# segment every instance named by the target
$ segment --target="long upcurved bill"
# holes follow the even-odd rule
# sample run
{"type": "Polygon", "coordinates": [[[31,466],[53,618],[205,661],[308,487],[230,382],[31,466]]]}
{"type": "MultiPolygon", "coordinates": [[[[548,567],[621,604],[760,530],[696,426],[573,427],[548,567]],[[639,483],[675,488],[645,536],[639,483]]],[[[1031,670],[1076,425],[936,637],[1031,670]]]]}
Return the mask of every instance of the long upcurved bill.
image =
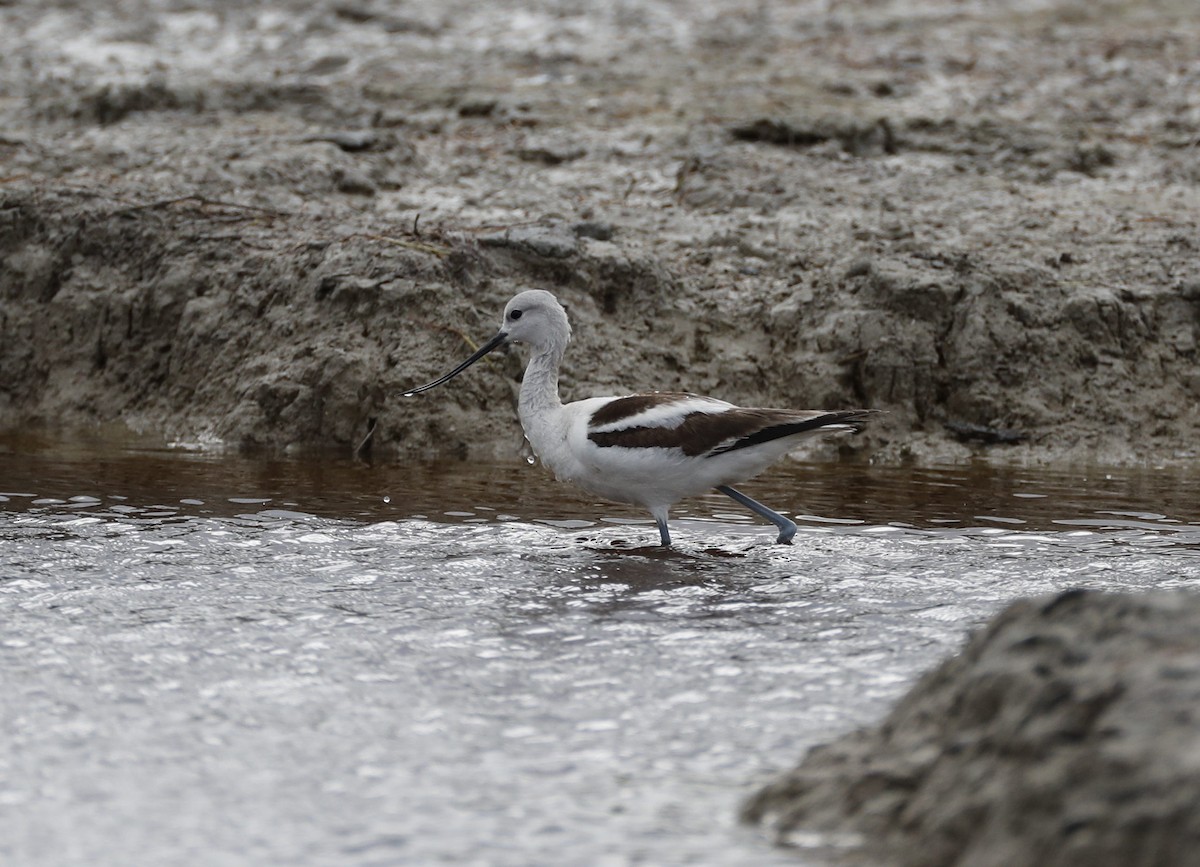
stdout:
{"type": "Polygon", "coordinates": [[[508,332],[500,331],[461,364],[445,375],[427,384],[403,392],[402,396],[409,397],[436,387],[445,383],[460,374],[488,353],[503,345],[508,339],[508,332]]]}

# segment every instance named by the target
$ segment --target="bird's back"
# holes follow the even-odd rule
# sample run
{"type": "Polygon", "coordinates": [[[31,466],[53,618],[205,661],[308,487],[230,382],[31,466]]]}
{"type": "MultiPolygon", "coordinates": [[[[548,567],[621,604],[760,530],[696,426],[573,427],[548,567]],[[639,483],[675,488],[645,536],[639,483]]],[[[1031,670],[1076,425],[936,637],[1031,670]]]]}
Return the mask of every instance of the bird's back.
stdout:
{"type": "Polygon", "coordinates": [[[794,447],[799,438],[823,432],[858,432],[873,411],[811,411],[738,407],[723,401],[686,393],[652,393],[578,401],[563,407],[563,421],[559,435],[534,443],[535,450],[557,477],[611,500],[649,506],[669,504],[720,485],[734,484],[756,475],[794,447]]]}

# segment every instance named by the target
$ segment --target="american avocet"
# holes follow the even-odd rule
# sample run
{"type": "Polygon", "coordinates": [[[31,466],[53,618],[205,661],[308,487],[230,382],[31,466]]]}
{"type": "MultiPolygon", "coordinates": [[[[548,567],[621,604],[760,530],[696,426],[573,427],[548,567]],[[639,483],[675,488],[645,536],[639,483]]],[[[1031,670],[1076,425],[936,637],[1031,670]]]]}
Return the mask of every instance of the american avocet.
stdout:
{"type": "Polygon", "coordinates": [[[562,404],[558,389],[559,368],[572,333],[565,310],[552,293],[542,290],[527,290],[513,297],[505,308],[500,331],[461,364],[439,379],[402,393],[406,398],[450,381],[493,350],[510,342],[527,344],[532,350],[521,385],[518,404],[520,422],[536,456],[559,478],[609,500],[642,506],[652,512],[664,547],[669,545],[668,510],[678,500],[715,489],[770,521],[779,529],[778,543],[791,543],[797,524],[729,486],[754,476],[794,448],[797,440],[820,432],[859,432],[873,410],[817,411],[738,407],[720,400],[687,393],[654,392],[620,397],[598,397],[562,404]]]}

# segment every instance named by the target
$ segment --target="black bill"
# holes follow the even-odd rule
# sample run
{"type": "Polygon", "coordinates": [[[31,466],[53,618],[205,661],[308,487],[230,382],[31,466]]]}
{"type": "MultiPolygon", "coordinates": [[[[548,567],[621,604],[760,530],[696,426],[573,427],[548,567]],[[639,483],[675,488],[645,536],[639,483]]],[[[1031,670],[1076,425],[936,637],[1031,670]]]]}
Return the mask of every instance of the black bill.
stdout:
{"type": "Polygon", "coordinates": [[[460,365],[445,375],[431,382],[403,392],[402,396],[409,397],[429,390],[445,383],[460,374],[487,354],[504,344],[508,338],[507,332],[501,331],[482,346],[460,365]]]}

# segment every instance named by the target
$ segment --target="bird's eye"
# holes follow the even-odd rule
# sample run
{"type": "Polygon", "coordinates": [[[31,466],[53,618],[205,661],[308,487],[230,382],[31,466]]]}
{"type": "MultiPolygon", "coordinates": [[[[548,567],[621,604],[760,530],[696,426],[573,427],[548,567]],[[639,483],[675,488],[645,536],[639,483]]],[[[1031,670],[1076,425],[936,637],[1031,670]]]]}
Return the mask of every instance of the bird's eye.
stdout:
{"type": "Polygon", "coordinates": [[[517,309],[510,311],[509,316],[509,320],[517,320],[521,318],[523,311],[519,309],[517,309]]]}

